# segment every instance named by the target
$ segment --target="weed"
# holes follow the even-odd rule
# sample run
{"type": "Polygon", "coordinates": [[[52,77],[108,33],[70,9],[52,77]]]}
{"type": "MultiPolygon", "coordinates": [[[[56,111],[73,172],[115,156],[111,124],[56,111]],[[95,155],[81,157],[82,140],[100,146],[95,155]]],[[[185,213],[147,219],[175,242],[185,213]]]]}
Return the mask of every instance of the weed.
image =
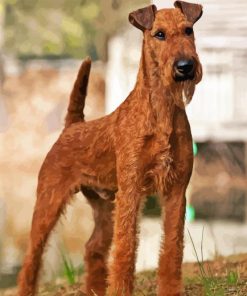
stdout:
{"type": "MultiPolygon", "coordinates": [[[[201,284],[203,285],[204,291],[204,295],[207,296],[223,296],[225,295],[222,280],[216,277],[215,277],[209,264],[207,265],[207,269],[205,268],[205,264],[203,254],[203,248],[204,230],[204,226],[202,231],[201,246],[201,260],[200,260],[193,240],[191,234],[189,230],[188,231],[189,236],[192,243],[193,249],[194,250],[200,273],[201,284]]],[[[231,277],[233,277],[230,279],[234,281],[234,277],[232,273],[231,277]]]]}
{"type": "Polygon", "coordinates": [[[226,279],[227,284],[230,285],[237,285],[239,281],[239,277],[238,272],[234,271],[228,271],[226,279]]]}
{"type": "Polygon", "coordinates": [[[67,280],[68,284],[72,285],[75,284],[76,280],[76,270],[70,258],[66,257],[64,253],[62,251],[61,255],[62,254],[63,267],[63,271],[64,275],[67,280]]]}

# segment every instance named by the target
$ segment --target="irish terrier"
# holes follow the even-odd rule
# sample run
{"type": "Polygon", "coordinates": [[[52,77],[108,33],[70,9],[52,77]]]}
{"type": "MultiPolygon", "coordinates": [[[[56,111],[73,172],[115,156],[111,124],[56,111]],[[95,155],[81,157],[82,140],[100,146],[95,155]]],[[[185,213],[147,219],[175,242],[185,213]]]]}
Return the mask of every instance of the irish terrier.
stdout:
{"type": "Polygon", "coordinates": [[[181,1],[175,1],[175,9],[164,9],[157,11],[155,4],[130,13],[129,19],[132,24],[143,32],[144,37],[139,71],[134,89],[123,103],[111,114],[94,121],[84,122],[83,110],[90,67],[90,59],[86,60],[82,65],[71,95],[66,120],[66,125],[59,138],[49,152],[41,168],[38,179],[37,198],[33,216],[29,247],[19,279],[19,296],[35,295],[42,254],[50,233],[58,219],[75,192],[81,190],[88,200],[93,209],[95,224],[95,228],[91,237],[86,246],[85,264],[87,269],[86,288],[87,295],[132,295],[133,287],[136,255],[139,211],[146,196],[155,193],[160,197],[163,214],[163,224],[165,236],[161,246],[158,273],[158,295],[181,295],[182,288],[181,277],[181,266],[183,254],[183,236],[185,209],[185,191],[191,175],[193,163],[192,140],[190,128],[184,107],[192,98],[196,84],[201,80],[202,70],[195,47],[193,29],[193,25],[202,16],[202,6],[181,1]],[[107,259],[113,238],[112,258],[107,269],[107,259]]]}

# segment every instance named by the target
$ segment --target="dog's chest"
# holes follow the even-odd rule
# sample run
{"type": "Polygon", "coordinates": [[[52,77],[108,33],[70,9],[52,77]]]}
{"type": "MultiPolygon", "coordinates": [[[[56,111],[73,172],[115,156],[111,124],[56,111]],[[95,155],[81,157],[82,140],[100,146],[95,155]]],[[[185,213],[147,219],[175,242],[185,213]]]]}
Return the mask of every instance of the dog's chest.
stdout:
{"type": "Polygon", "coordinates": [[[154,135],[146,145],[143,159],[144,165],[144,173],[143,188],[145,192],[151,193],[163,191],[163,189],[166,185],[167,182],[172,182],[174,171],[173,165],[174,161],[173,156],[171,144],[166,138],[162,136],[158,137],[154,135]]]}
{"type": "Polygon", "coordinates": [[[163,192],[166,188],[187,178],[187,175],[190,175],[192,169],[193,163],[193,159],[191,138],[185,129],[176,133],[172,133],[168,138],[167,134],[156,135],[150,138],[150,142],[146,144],[146,152],[144,153],[146,156],[145,162],[144,177],[144,185],[143,187],[148,193],[163,192]]]}

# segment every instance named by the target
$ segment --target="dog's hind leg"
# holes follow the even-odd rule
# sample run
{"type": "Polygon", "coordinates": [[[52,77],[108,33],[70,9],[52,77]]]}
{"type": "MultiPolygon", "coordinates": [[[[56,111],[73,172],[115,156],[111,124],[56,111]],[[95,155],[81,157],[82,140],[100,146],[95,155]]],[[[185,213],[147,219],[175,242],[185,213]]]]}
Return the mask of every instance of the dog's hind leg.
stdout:
{"type": "Polygon", "coordinates": [[[37,192],[37,198],[33,215],[30,239],[28,251],[18,280],[19,286],[19,296],[31,296],[35,295],[38,275],[41,265],[41,260],[45,245],[51,231],[55,225],[71,195],[68,189],[66,191],[66,180],[62,180],[55,184],[54,180],[54,176],[49,175],[50,182],[40,180],[37,192]]]}
{"type": "Polygon", "coordinates": [[[105,193],[109,195],[109,199],[106,200],[101,198],[97,192],[89,188],[83,187],[82,190],[83,194],[86,196],[89,203],[92,207],[95,225],[93,232],[89,240],[86,245],[85,261],[87,274],[86,281],[86,291],[87,295],[97,295],[101,296],[105,295],[107,282],[107,263],[108,255],[112,240],[113,231],[112,213],[114,206],[112,199],[115,194],[105,193]]]}

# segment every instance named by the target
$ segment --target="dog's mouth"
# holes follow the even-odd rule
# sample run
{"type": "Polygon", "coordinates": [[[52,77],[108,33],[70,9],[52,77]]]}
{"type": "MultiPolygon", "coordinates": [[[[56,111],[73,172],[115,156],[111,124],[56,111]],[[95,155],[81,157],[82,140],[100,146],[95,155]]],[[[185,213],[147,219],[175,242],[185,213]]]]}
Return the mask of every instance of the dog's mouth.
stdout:
{"type": "Polygon", "coordinates": [[[175,72],[174,79],[176,82],[181,82],[189,80],[193,80],[195,77],[194,72],[193,72],[190,74],[183,75],[176,73],[175,72]]]}
{"type": "Polygon", "coordinates": [[[202,69],[200,63],[198,62],[194,59],[190,59],[188,60],[180,60],[174,63],[173,68],[173,78],[175,83],[175,87],[177,91],[175,91],[175,104],[181,108],[184,109],[191,102],[195,89],[196,84],[199,83],[202,77],[202,69]]]}
{"type": "Polygon", "coordinates": [[[194,58],[187,60],[179,60],[169,64],[169,67],[164,67],[164,72],[162,72],[164,86],[170,88],[171,92],[170,94],[172,97],[174,102],[179,108],[184,109],[191,101],[195,91],[195,86],[201,81],[202,77],[202,68],[199,60],[194,58]],[[166,78],[168,70],[171,74],[171,79],[167,80],[166,78]]]}

